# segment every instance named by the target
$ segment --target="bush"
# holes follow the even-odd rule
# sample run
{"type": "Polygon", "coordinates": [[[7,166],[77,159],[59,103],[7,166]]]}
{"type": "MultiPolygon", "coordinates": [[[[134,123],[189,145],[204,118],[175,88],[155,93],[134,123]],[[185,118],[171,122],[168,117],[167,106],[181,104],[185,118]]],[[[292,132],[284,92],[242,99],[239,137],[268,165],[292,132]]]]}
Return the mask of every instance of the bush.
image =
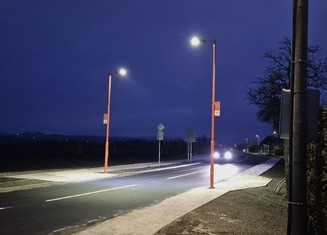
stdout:
{"type": "Polygon", "coordinates": [[[307,153],[307,163],[308,169],[307,176],[308,198],[308,214],[309,222],[308,226],[309,228],[310,234],[327,234],[327,110],[325,107],[321,112],[321,116],[319,122],[317,137],[317,140],[308,144],[307,153]]]}
{"type": "MultiPolygon", "coordinates": [[[[327,234],[327,108],[323,108],[320,115],[318,127],[317,137],[316,141],[308,143],[307,148],[307,194],[308,224],[309,234],[327,234]]],[[[288,173],[289,165],[289,144],[288,140],[284,140],[285,152],[285,174],[287,186],[288,187],[289,171],[288,173]]]]}

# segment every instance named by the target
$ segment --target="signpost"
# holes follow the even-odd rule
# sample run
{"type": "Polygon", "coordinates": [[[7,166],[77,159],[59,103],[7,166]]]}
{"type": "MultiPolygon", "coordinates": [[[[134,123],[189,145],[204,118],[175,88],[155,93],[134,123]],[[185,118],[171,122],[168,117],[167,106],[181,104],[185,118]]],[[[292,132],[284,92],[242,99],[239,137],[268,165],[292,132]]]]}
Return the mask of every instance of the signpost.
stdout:
{"type": "Polygon", "coordinates": [[[186,136],[185,140],[187,143],[188,150],[187,151],[187,159],[190,164],[192,161],[192,152],[193,152],[192,148],[192,144],[193,142],[194,144],[196,135],[193,129],[192,128],[188,128],[186,132],[186,136]]]}
{"type": "Polygon", "coordinates": [[[164,134],[163,133],[164,126],[160,123],[157,127],[157,139],[159,143],[158,159],[158,163],[160,167],[160,159],[161,151],[160,146],[161,148],[161,142],[163,139],[164,134]]]}

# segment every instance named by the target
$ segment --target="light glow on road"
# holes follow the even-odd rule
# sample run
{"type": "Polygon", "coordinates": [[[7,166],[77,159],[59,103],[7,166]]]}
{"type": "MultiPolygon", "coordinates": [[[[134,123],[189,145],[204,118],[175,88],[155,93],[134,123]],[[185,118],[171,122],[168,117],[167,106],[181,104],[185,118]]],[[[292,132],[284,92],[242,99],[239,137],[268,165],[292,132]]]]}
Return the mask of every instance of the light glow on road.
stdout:
{"type": "Polygon", "coordinates": [[[217,172],[216,177],[216,178],[220,179],[224,178],[224,179],[232,176],[237,174],[240,170],[240,168],[234,165],[230,164],[218,165],[216,163],[215,168],[215,172],[217,172]]]}
{"type": "Polygon", "coordinates": [[[113,188],[101,190],[91,192],[80,194],[79,194],[68,196],[58,198],[50,199],[46,200],[46,202],[49,202],[63,200],[73,198],[89,195],[105,192],[121,189],[133,187],[138,185],[134,184],[132,185],[123,186],[119,187],[113,188]]]}

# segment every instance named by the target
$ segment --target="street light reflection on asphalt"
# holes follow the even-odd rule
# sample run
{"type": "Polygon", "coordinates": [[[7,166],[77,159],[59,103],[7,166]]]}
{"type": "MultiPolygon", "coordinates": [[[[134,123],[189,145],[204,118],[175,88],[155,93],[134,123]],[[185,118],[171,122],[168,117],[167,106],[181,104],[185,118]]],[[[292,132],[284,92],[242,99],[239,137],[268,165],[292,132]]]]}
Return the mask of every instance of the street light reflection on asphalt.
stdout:
{"type": "Polygon", "coordinates": [[[221,165],[219,164],[215,164],[215,170],[216,174],[215,179],[218,180],[226,179],[227,178],[237,174],[238,172],[239,174],[240,169],[239,167],[231,164],[225,164],[221,165]]]}

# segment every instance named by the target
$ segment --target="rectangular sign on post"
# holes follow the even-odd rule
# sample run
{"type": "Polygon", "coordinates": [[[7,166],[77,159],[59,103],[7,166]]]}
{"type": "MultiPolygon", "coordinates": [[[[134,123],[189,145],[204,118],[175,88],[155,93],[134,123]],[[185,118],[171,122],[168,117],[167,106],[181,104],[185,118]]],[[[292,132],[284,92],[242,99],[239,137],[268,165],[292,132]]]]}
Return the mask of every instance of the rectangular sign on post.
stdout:
{"type": "Polygon", "coordinates": [[[107,124],[108,122],[108,114],[104,114],[103,120],[103,124],[107,124]]]}
{"type": "Polygon", "coordinates": [[[162,139],[163,141],[163,132],[162,131],[158,131],[157,134],[157,140],[161,141],[162,139]]]}
{"type": "Polygon", "coordinates": [[[216,101],[214,104],[214,116],[220,116],[220,101],[216,101]]]}

